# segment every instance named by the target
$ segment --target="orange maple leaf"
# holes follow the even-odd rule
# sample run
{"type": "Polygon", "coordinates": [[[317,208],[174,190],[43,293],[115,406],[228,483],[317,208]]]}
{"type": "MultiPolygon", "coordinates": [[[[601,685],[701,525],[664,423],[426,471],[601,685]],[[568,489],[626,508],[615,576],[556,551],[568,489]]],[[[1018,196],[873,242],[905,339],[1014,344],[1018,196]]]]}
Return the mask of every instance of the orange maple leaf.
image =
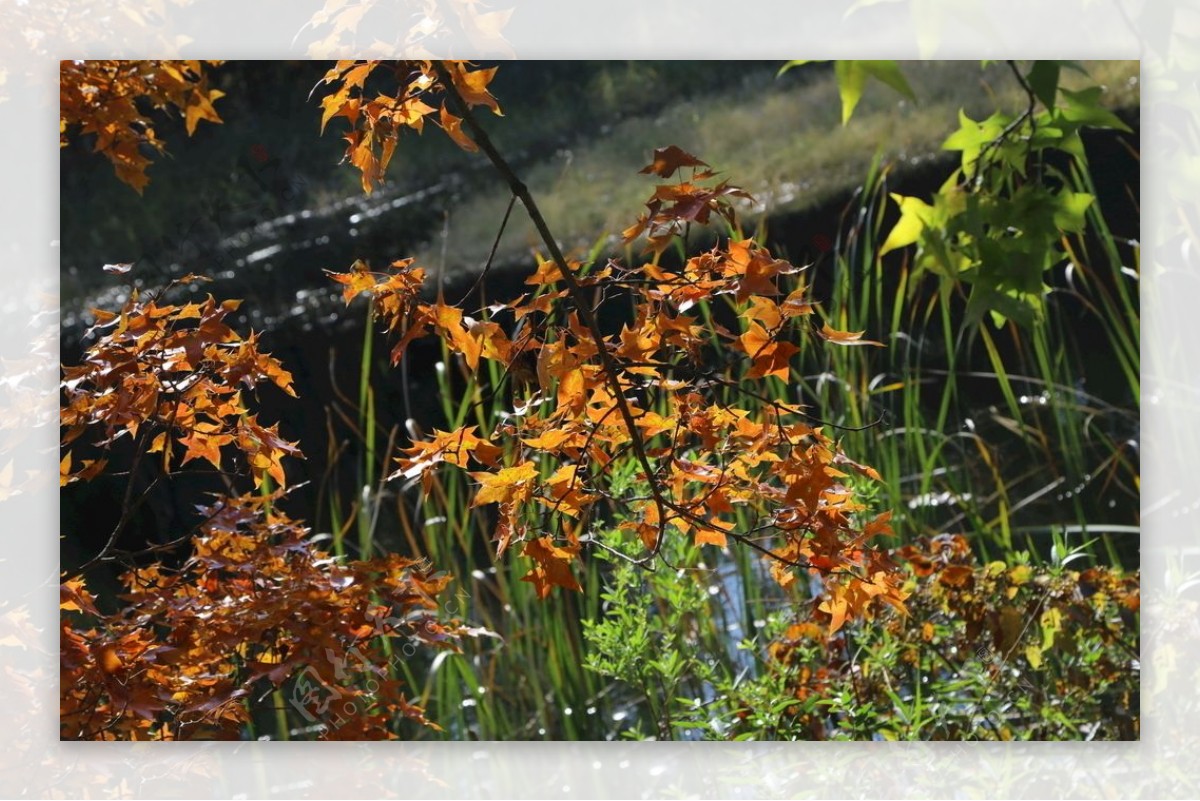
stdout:
{"type": "MultiPolygon", "coordinates": [[[[231,443],[234,439],[233,435],[226,433],[206,433],[195,429],[189,434],[179,439],[180,443],[188,448],[181,462],[185,464],[193,459],[203,458],[209,461],[215,468],[220,469],[221,465],[220,447],[231,443]]],[[[209,424],[197,424],[203,426],[209,424]]]]}
{"type": "Polygon", "coordinates": [[[486,90],[498,68],[468,70],[467,62],[451,61],[445,64],[457,90],[468,106],[485,105],[495,114],[502,115],[501,110],[495,98],[486,90]]]}
{"type": "Polygon", "coordinates": [[[645,174],[653,174],[664,178],[668,177],[681,167],[708,167],[708,164],[689,153],[674,145],[655,149],[653,156],[653,161],[638,172],[645,174]]]}
{"type": "Polygon", "coordinates": [[[530,460],[519,465],[505,468],[496,473],[480,472],[471,472],[470,476],[480,482],[480,487],[470,505],[477,506],[492,503],[524,502],[529,500],[534,492],[532,482],[538,474],[537,466],[530,460]]]}
{"type": "Polygon", "coordinates": [[[756,323],[751,323],[747,331],[739,337],[738,341],[742,349],[751,359],[753,363],[751,368],[746,374],[746,378],[755,378],[775,376],[787,382],[790,374],[789,363],[792,356],[799,352],[799,348],[787,342],[778,342],[761,326],[756,323]]]}
{"type": "Polygon", "coordinates": [[[571,571],[571,563],[578,555],[580,548],[579,543],[573,543],[562,546],[555,545],[552,537],[545,536],[526,542],[522,554],[534,559],[535,565],[521,580],[532,583],[539,598],[546,599],[554,585],[581,592],[582,588],[571,571]]]}

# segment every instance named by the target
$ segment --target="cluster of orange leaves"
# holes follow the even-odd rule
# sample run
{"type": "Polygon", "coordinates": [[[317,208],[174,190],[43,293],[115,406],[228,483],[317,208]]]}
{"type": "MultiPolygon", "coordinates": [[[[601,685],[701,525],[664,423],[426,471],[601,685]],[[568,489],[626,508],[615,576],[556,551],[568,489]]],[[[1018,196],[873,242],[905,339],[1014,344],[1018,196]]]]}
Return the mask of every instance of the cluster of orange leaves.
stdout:
{"type": "MultiPolygon", "coordinates": [[[[63,403],[60,416],[64,447],[73,444],[86,430],[100,430],[103,436],[90,446],[100,449],[95,458],[76,458],[73,449],[66,449],[60,462],[60,484],[94,477],[107,466],[107,452],[124,436],[138,439],[137,453],[158,453],[163,476],[170,472],[182,447],[181,465],[202,458],[220,471],[225,447],[240,451],[258,488],[269,475],[279,487],[286,483],[281,458],[300,455],[297,446],[280,437],[277,425],[265,426],[247,411],[242,394],[267,381],[294,397],[291,375],[276,359],[259,351],[257,334],[243,339],[223,320],[239,307],[239,301],[216,302],[210,295],[203,302],[178,305],[162,302],[162,294],[144,299],[135,289],[119,312],[92,309],[96,321],[88,335],[104,332],[87,350],[80,364],[63,368],[63,403]]],[[[190,274],[173,283],[169,288],[204,280],[190,274]]],[[[114,272],[125,268],[121,265],[109,265],[114,272]]]]}
{"type": "MultiPolygon", "coordinates": [[[[865,510],[846,479],[852,472],[878,480],[875,471],[846,457],[797,404],[772,398],[768,377],[789,383],[791,363],[809,332],[837,345],[866,345],[860,334],[811,324],[814,309],[798,268],[751,241],[730,239],[672,269],[659,258],[673,237],[718,217],[734,223],[733,199],[749,197],[742,189],[721,182],[702,160],[673,146],[660,149],[642,172],[676,180],[659,184],[639,220],[624,233],[628,242],[645,234],[651,259],[635,266],[542,260],[527,282],[529,294],[468,313],[443,299],[422,300],[423,270],[406,258],[377,273],[361,261],[331,278],[342,284],[347,304],[363,292],[372,298],[378,318],[399,338],[391,357],[397,363],[411,342],[432,333],[456,355],[476,391],[488,383],[486,361],[525,395],[491,433],[472,425],[430,436],[405,450],[393,478],[420,479],[428,490],[440,465],[469,470],[478,485],[473,506],[496,505],[498,522],[493,537],[498,554],[517,541],[534,565],[526,577],[544,598],[553,586],[580,589],[571,569],[593,524],[615,519],[645,546],[644,564],[657,556],[662,536],[688,535],[698,545],[727,546],[731,540],[764,553],[779,584],[791,585],[799,570],[822,577],[825,593],[814,602],[814,615],[836,631],[848,618],[871,615],[883,602],[903,611],[904,593],[888,555],[871,541],[890,532],[887,513],[862,521],[865,510]],[[602,303],[632,305],[632,317],[616,335],[598,336],[593,316],[602,303]],[[740,333],[704,319],[700,305],[726,303],[742,321],[740,333]],[[612,491],[616,466],[632,461],[639,467],[632,488],[612,491]],[[734,523],[741,510],[754,522],[747,529],[734,523]],[[581,293],[595,298],[593,309],[579,308],[581,293]]],[[[419,103],[433,70],[405,62],[394,74],[408,80],[394,96],[379,95],[373,108],[402,114],[419,103]]],[[[466,105],[492,104],[466,76],[491,76],[456,64],[450,73],[466,105]]],[[[329,74],[331,82],[353,73],[325,114],[338,113],[368,66],[345,64],[329,74]]],[[[352,155],[367,187],[377,179],[392,151],[376,160],[352,155]]],[[[349,139],[357,154],[379,123],[360,123],[349,139]]],[[[462,119],[442,127],[463,145],[462,119]]]]}
{"type": "Polygon", "coordinates": [[[63,739],[239,739],[244,726],[251,721],[249,702],[294,678],[292,702],[322,723],[322,739],[385,739],[394,737],[397,715],[428,725],[421,708],[404,697],[402,684],[390,674],[380,637],[401,637],[432,647],[453,647],[461,627],[436,620],[437,598],[450,578],[432,575],[414,561],[396,555],[341,565],[311,544],[305,529],[274,507],[280,493],[222,498],[203,511],[207,519],[192,538],[192,555],[173,570],[157,563],[129,570],[122,579],[127,589],[119,612],[102,612],[80,577],[61,584],[60,726],[63,739]],[[331,700],[335,704],[328,718],[317,715],[331,700]]]}
{"type": "MultiPolygon", "coordinates": [[[[61,586],[61,730],[63,739],[236,739],[250,719],[251,700],[291,681],[296,706],[317,721],[323,738],[372,739],[394,737],[397,716],[430,725],[387,669],[380,637],[402,637],[422,645],[450,648],[465,629],[436,619],[437,596],[451,580],[397,555],[343,564],[315,546],[307,529],[278,510],[285,480],[283,456],[301,457],[298,447],[279,436],[277,425],[260,425],[246,395],[268,383],[293,396],[291,375],[272,357],[258,350],[258,336],[241,337],[225,321],[238,302],[165,303],[162,293],[147,297],[134,290],[119,313],[94,310],[96,339],[79,365],[63,367],[61,422],[63,427],[62,485],[94,479],[104,471],[116,442],[133,439],[130,486],[139,479],[138,460],[153,453],[153,482],[170,478],[192,460],[206,461],[232,484],[248,472],[257,494],[217,496],[201,513],[199,528],[174,544],[189,543],[192,553],[178,568],[128,554],[121,608],[104,610],[88,590],[82,573],[67,574],[61,586]],[[74,465],[74,453],[82,444],[98,452],[74,465]],[[313,713],[331,699],[338,703],[329,717],[313,713]]],[[[114,562],[116,532],[95,562],[114,562]]],[[[136,503],[127,495],[120,529],[136,503]]],[[[167,288],[199,280],[189,275],[167,288]]]]}
{"type": "Polygon", "coordinates": [[[60,147],[65,147],[72,135],[95,135],[94,150],[111,161],[118,178],[141,193],[149,181],[145,173],[151,161],[146,151],[165,152],[164,142],[156,134],[153,121],[147,116],[148,110],[176,109],[183,115],[188,135],[192,135],[201,119],[216,123],[223,122],[212,104],[225,93],[209,87],[205,67],[219,65],[220,61],[114,60],[75,60],[60,62],[60,147]]]}
{"type": "MultiPolygon", "coordinates": [[[[475,142],[462,131],[462,119],[450,111],[445,100],[445,88],[431,60],[420,60],[391,62],[340,60],[325,76],[322,83],[336,85],[336,89],[321,100],[322,114],[321,131],[333,119],[340,117],[348,120],[352,130],[344,137],[347,143],[344,159],[360,171],[363,190],[369,194],[381,180],[397,147],[400,133],[407,128],[422,133],[427,121],[433,121],[460,147],[472,151],[476,149],[475,142]],[[367,80],[377,71],[390,74],[389,85],[400,84],[401,90],[392,94],[368,91],[367,80]]],[[[475,68],[465,61],[445,61],[440,63],[450,77],[458,94],[469,107],[483,105],[499,115],[500,107],[487,88],[497,69],[475,68]]]]}

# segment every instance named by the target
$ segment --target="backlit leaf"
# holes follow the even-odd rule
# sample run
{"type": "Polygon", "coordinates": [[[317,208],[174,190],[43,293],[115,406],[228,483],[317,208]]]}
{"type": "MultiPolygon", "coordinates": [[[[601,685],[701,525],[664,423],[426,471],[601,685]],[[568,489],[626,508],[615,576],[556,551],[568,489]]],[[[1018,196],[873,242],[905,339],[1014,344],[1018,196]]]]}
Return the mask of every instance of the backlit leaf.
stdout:
{"type": "Polygon", "coordinates": [[[570,566],[577,557],[579,550],[579,544],[556,545],[551,537],[540,537],[525,544],[522,554],[534,560],[534,567],[520,580],[532,583],[539,598],[546,598],[554,586],[581,592],[582,588],[573,574],[570,566]]]}

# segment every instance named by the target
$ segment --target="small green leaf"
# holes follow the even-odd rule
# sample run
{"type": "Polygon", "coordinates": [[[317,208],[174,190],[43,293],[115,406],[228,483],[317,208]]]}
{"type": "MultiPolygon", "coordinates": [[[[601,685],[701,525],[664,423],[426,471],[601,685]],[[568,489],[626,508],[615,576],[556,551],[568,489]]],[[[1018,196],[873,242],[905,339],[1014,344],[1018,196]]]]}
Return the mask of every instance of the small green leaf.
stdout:
{"type": "Polygon", "coordinates": [[[966,309],[966,321],[968,325],[976,325],[988,314],[996,328],[1002,328],[1006,320],[1011,320],[1023,328],[1030,329],[1042,319],[1044,312],[1044,305],[1040,294],[1026,294],[1013,289],[1001,289],[994,282],[980,282],[973,285],[966,309]]]}
{"type": "Polygon", "coordinates": [[[1061,93],[1066,101],[1066,105],[1060,112],[1064,119],[1083,126],[1110,128],[1131,133],[1131,129],[1114,114],[1100,106],[1099,99],[1102,89],[1098,85],[1076,92],[1062,88],[1061,93]]]}
{"type": "Polygon", "coordinates": [[[1040,622],[1043,636],[1043,641],[1042,648],[1043,652],[1053,647],[1056,637],[1062,631],[1063,616],[1061,611],[1055,608],[1051,608],[1042,613],[1040,622]]]}
{"type": "Polygon", "coordinates": [[[1039,60],[1034,63],[1027,76],[1027,80],[1035,95],[1048,110],[1054,108],[1060,73],[1060,65],[1058,61],[1039,60]]]}
{"type": "Polygon", "coordinates": [[[1092,194],[1063,191],[1057,197],[1057,203],[1053,218],[1055,224],[1061,231],[1076,233],[1081,232],[1085,226],[1085,213],[1094,200],[1092,194]]]}
{"type": "Polygon", "coordinates": [[[1026,647],[1025,652],[1026,657],[1031,667],[1035,670],[1040,670],[1042,663],[1042,653],[1039,647],[1032,644],[1026,647]]]}
{"type": "Polygon", "coordinates": [[[850,60],[838,60],[835,65],[835,71],[842,103],[842,125],[846,124],[850,118],[861,97],[866,78],[866,73],[861,67],[861,62],[850,60]]]}
{"type": "Polygon", "coordinates": [[[860,62],[869,74],[892,88],[910,100],[916,102],[915,94],[899,69],[896,60],[876,60],[860,62]]]}
{"type": "Polygon", "coordinates": [[[962,152],[962,167],[970,170],[984,148],[997,139],[1011,120],[1007,115],[998,112],[984,120],[978,122],[971,119],[964,110],[959,110],[960,127],[945,140],[942,146],[943,150],[957,150],[962,152]]]}
{"type": "Polygon", "coordinates": [[[777,78],[796,67],[811,63],[820,63],[819,61],[805,60],[792,60],[785,63],[779,70],[776,75],[777,78]]]}
{"type": "Polygon", "coordinates": [[[1072,156],[1082,164],[1086,164],[1086,154],[1080,137],[1077,130],[1072,130],[1066,133],[1057,145],[1058,149],[1072,156]]]}
{"type": "Polygon", "coordinates": [[[837,78],[843,109],[842,120],[843,126],[848,122],[861,97],[867,78],[873,77],[891,87],[915,103],[915,95],[894,60],[838,60],[835,64],[835,74],[837,78]]]}
{"type": "Polygon", "coordinates": [[[880,251],[881,256],[891,251],[917,242],[922,232],[932,217],[934,208],[918,198],[891,193],[891,197],[900,207],[901,216],[891,231],[880,251]]]}

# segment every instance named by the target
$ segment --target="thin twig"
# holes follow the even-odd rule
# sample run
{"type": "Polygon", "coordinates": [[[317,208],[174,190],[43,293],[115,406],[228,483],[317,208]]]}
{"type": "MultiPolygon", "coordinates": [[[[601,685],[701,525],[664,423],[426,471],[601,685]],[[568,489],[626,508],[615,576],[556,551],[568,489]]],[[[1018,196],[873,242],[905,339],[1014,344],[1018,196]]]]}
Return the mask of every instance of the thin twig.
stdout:
{"type": "Polygon", "coordinates": [[[979,181],[985,155],[1005,141],[1028,120],[1031,125],[1031,137],[1035,126],[1034,115],[1037,99],[1031,88],[1020,72],[1015,62],[1009,59],[1006,63],[1030,99],[1027,107],[1019,116],[1015,118],[992,140],[984,145],[975,159],[973,172],[971,178],[971,186],[975,185],[979,181]]]}
{"type": "Polygon", "coordinates": [[[97,554],[74,571],[74,575],[81,575],[94,565],[104,560],[114,547],[120,535],[127,526],[134,514],[148,498],[151,490],[157,483],[160,477],[155,477],[148,488],[142,493],[135,503],[133,499],[134,484],[144,451],[143,447],[146,435],[144,428],[134,445],[134,456],[121,506],[121,516],[101,550],[97,554]]]}
{"type": "Polygon", "coordinates": [[[484,266],[480,274],[467,294],[468,296],[480,287],[491,269],[499,244],[504,233],[513,208],[518,197],[514,193],[510,199],[500,226],[497,233],[484,266]]]}

